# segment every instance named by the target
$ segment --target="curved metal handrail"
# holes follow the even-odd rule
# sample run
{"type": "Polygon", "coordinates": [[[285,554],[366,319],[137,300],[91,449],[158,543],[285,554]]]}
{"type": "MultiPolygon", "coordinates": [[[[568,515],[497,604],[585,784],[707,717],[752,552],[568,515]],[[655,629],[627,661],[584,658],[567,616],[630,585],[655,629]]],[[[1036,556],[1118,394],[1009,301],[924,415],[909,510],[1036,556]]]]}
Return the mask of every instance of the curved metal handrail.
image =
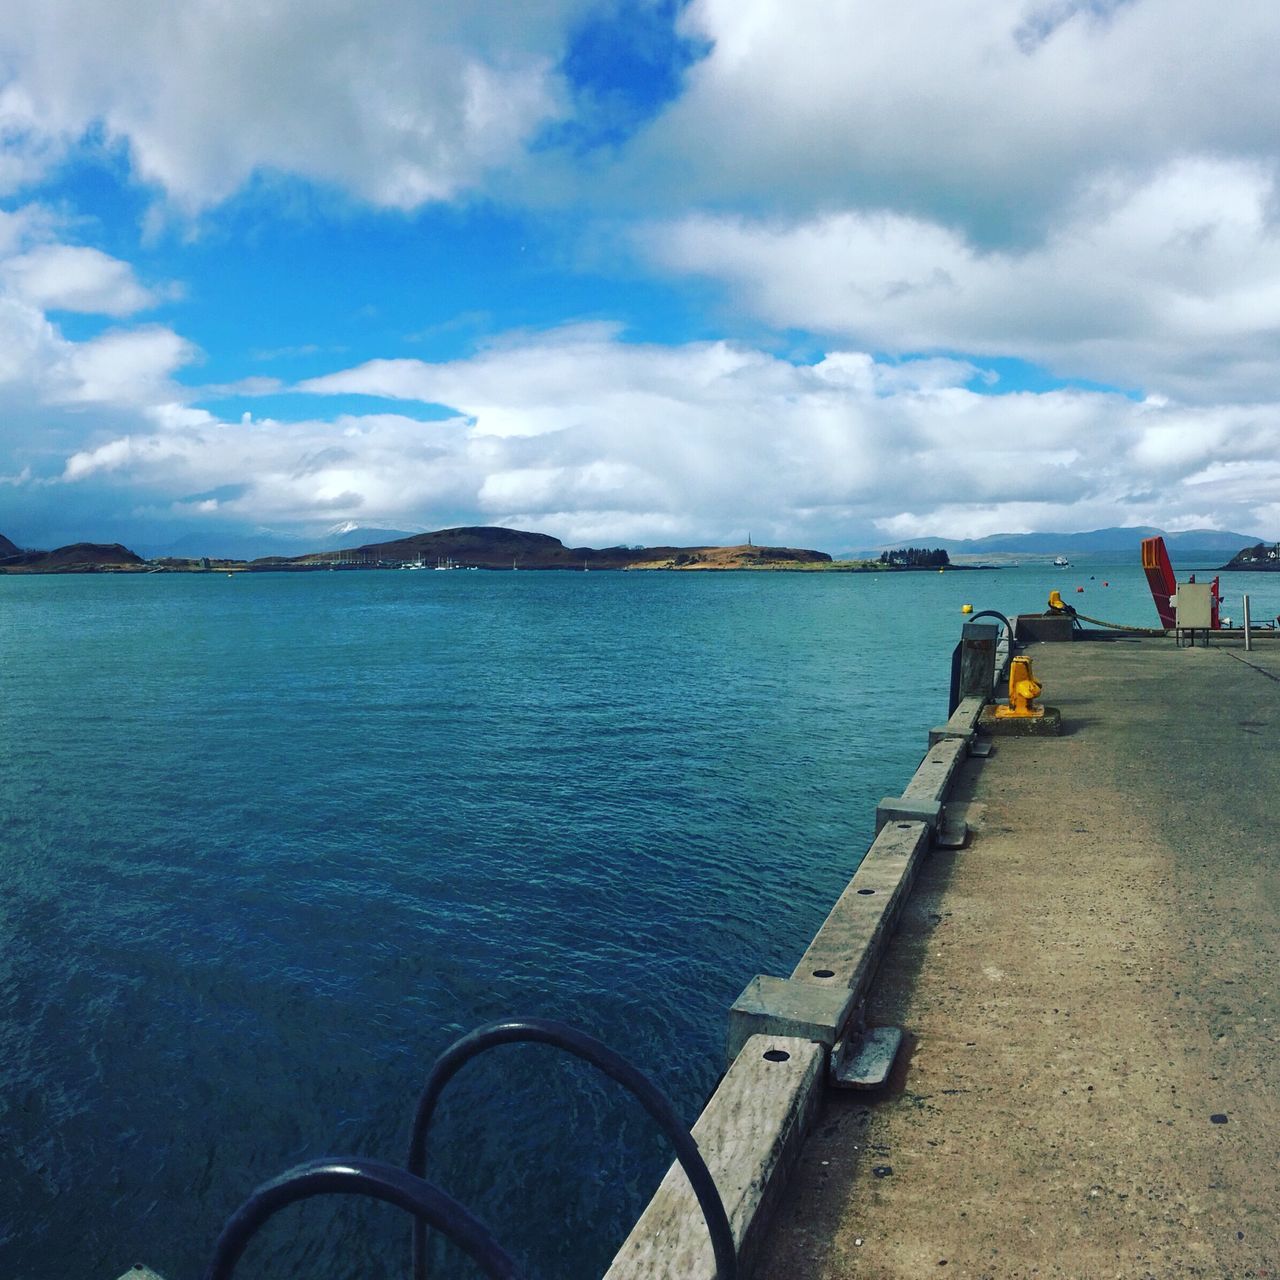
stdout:
{"type": "MultiPolygon", "coordinates": [[[[590,1063],[630,1091],[670,1139],[700,1206],[710,1234],[718,1280],[736,1280],[737,1258],[730,1225],[718,1190],[693,1138],[665,1096],[645,1075],[601,1041],[564,1023],[545,1019],[511,1019],[483,1026],[456,1041],[437,1059],[418,1102],[411,1132],[407,1165],[410,1174],[420,1179],[425,1176],[427,1131],[446,1083],[472,1058],[498,1045],[522,1042],[540,1042],[566,1051],[590,1063]]],[[[426,1280],[426,1245],[428,1220],[418,1216],[413,1225],[412,1280],[426,1280]]]]}
{"type": "Polygon", "coordinates": [[[294,1203],[314,1196],[337,1193],[356,1194],[388,1202],[414,1215],[415,1223],[429,1223],[458,1244],[492,1280],[522,1280],[522,1272],[481,1221],[451,1196],[394,1164],[368,1159],[337,1159],[329,1157],[302,1164],[259,1186],[224,1225],[203,1280],[229,1280],[250,1239],[274,1214],[294,1203]]]}
{"type": "Polygon", "coordinates": [[[971,615],[965,621],[972,622],[984,617],[993,617],[998,619],[1004,624],[1009,641],[1012,643],[1013,637],[1013,628],[1007,616],[997,610],[987,609],[971,615]]]}

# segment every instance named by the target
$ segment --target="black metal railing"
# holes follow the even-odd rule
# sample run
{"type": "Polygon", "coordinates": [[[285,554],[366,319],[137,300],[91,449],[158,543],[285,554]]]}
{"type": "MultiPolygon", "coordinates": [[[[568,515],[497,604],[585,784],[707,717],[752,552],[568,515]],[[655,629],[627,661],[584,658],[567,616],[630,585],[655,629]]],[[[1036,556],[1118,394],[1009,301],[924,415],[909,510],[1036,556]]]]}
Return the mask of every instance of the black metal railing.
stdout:
{"type": "Polygon", "coordinates": [[[278,1212],[302,1200],[325,1194],[352,1194],[384,1201],[414,1215],[415,1221],[428,1222],[457,1244],[494,1280],[523,1280],[521,1271],[486,1226],[467,1209],[446,1193],[397,1166],[380,1161],[328,1157],[301,1165],[258,1187],[222,1228],[204,1280],[230,1280],[238,1261],[255,1233],[278,1212]]]}
{"type": "MultiPolygon", "coordinates": [[[[473,1057],[499,1045],[523,1042],[544,1043],[583,1059],[628,1089],[670,1139],[693,1189],[711,1237],[717,1280],[732,1280],[736,1275],[736,1252],[722,1200],[696,1144],[668,1100],[645,1075],[601,1041],[566,1024],[542,1019],[525,1019],[492,1023],[461,1038],[438,1059],[420,1097],[412,1128],[407,1163],[410,1172],[420,1178],[426,1177],[426,1138],[439,1098],[450,1079],[473,1057]]],[[[421,1217],[414,1219],[412,1280],[426,1280],[425,1246],[428,1223],[421,1217]]]]}
{"type": "Polygon", "coordinates": [[[224,1225],[203,1280],[230,1280],[241,1256],[257,1231],[279,1211],[304,1199],[327,1194],[359,1195],[383,1201],[413,1215],[411,1268],[412,1280],[425,1280],[428,1230],[438,1230],[471,1257],[487,1276],[503,1280],[521,1280],[522,1272],[490,1230],[461,1203],[426,1180],[427,1135],[443,1090],[460,1069],[480,1053],[504,1044],[532,1042],[554,1047],[586,1061],[630,1091],[669,1138],[692,1187],[709,1232],[718,1280],[737,1280],[737,1257],[729,1223],[719,1192],[693,1138],[664,1094],[638,1069],[599,1040],[564,1023],[542,1019],[511,1019],[484,1026],[454,1042],[435,1062],[419,1099],[411,1127],[407,1168],[371,1159],[326,1157],[295,1167],[257,1188],[224,1225]]]}

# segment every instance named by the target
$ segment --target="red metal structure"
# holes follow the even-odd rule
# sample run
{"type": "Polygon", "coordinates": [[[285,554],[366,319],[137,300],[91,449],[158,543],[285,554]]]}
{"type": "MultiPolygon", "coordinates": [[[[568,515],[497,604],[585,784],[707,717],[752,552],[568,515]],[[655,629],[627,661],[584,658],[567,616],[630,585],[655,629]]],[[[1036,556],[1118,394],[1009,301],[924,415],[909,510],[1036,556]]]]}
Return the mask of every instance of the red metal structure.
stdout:
{"type": "MultiPolygon", "coordinates": [[[[1143,565],[1162,627],[1169,631],[1175,627],[1175,614],[1171,599],[1177,592],[1177,584],[1163,538],[1158,536],[1144,539],[1141,545],[1143,565]]],[[[1215,577],[1211,585],[1211,629],[1220,629],[1220,602],[1219,579],[1215,577]]],[[[1194,576],[1189,580],[1194,582],[1194,576]]]]}

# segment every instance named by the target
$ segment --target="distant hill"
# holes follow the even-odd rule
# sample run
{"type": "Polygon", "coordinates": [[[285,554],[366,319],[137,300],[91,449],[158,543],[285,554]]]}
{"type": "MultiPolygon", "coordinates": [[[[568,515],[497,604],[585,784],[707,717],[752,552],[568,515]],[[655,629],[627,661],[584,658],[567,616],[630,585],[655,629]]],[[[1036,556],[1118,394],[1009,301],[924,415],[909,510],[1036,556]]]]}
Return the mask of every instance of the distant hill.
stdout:
{"type": "MultiPolygon", "coordinates": [[[[1138,554],[1142,538],[1162,535],[1171,552],[1188,550],[1233,552],[1258,542],[1257,537],[1222,530],[1200,529],[1170,533],[1154,527],[1110,527],[1084,532],[1042,532],[996,534],[977,539],[951,539],[943,537],[916,537],[912,540],[920,545],[945,548],[951,555],[1016,554],[1032,555],[1091,554],[1115,552],[1138,554]]],[[[887,545],[875,549],[877,553],[891,548],[887,545]]],[[[864,553],[849,552],[850,557],[864,553]]]]}
{"type": "Polygon", "coordinates": [[[226,542],[195,535],[182,539],[170,555],[142,557],[120,544],[77,543],[50,551],[22,551],[0,535],[0,572],[28,573],[208,569],[212,567],[264,570],[313,569],[335,562],[355,568],[418,562],[433,568],[439,565],[493,569],[558,569],[562,570],[646,568],[766,568],[790,563],[827,565],[831,557],[822,552],[804,549],[750,546],[734,547],[566,547],[559,539],[540,533],[489,526],[470,526],[413,534],[390,530],[341,528],[328,549],[301,554],[259,556],[250,561],[226,553],[226,542]],[[375,541],[358,541],[361,535],[375,534],[375,541]],[[388,533],[398,535],[389,539],[376,536],[388,533]]]}
{"type": "Polygon", "coordinates": [[[459,565],[493,569],[543,569],[620,568],[654,553],[621,547],[598,550],[590,548],[567,548],[560,540],[545,534],[497,527],[479,526],[448,529],[409,535],[391,540],[371,542],[354,547],[335,545],[323,551],[292,558],[293,562],[303,564],[325,561],[340,553],[377,560],[400,561],[422,560],[428,566],[451,561],[459,565]]]}
{"type": "Polygon", "coordinates": [[[144,564],[142,558],[121,544],[76,543],[49,551],[27,551],[6,557],[0,563],[0,571],[30,573],[107,571],[139,567],[144,564]]]}
{"type": "Polygon", "coordinates": [[[1221,567],[1226,570],[1261,572],[1280,572],[1280,543],[1270,544],[1258,543],[1237,552],[1227,564],[1221,567]]]}
{"type": "MultiPolygon", "coordinates": [[[[558,539],[545,534],[497,527],[480,526],[455,528],[411,535],[390,541],[372,543],[351,549],[335,547],[288,561],[301,566],[322,563],[340,555],[385,561],[420,561],[429,566],[451,562],[459,566],[492,569],[619,569],[642,565],[649,567],[756,567],[781,560],[826,561],[831,558],[821,552],[783,548],[646,547],[568,548],[558,539]],[[738,555],[740,563],[727,562],[738,555]]],[[[269,567],[259,561],[254,567],[269,567]]]]}
{"type": "Polygon", "coordinates": [[[627,566],[636,569],[718,570],[782,567],[804,564],[829,564],[832,557],[820,551],[782,547],[761,547],[753,545],[740,545],[729,547],[710,547],[677,549],[674,555],[667,554],[672,549],[666,549],[660,557],[655,548],[639,553],[642,558],[627,566]]]}

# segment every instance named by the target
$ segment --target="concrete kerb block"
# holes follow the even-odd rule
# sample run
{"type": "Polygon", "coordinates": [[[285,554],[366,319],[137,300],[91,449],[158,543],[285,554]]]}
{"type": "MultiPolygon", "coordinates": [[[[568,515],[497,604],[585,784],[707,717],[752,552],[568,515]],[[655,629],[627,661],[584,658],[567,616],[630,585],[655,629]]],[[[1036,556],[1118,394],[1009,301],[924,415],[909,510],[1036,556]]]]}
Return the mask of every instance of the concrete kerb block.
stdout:
{"type": "Polygon", "coordinates": [[[942,801],[949,789],[956,770],[967,755],[967,743],[961,739],[947,739],[930,747],[914,774],[903,791],[903,797],[908,800],[942,801]]]}
{"type": "Polygon", "coordinates": [[[929,844],[929,829],[923,822],[894,822],[883,828],[791,975],[794,980],[848,989],[855,998],[853,1017],[867,993],[915,877],[918,865],[929,844]]]}
{"type": "Polygon", "coordinates": [[[834,1044],[851,1013],[855,994],[847,989],[757,974],[749,983],[730,1009],[726,1050],[728,1063],[733,1064],[750,1037],[762,1034],[795,1038],[816,1042],[828,1049],[834,1044]]]}
{"type": "MultiPolygon", "coordinates": [[[[748,1039],[691,1131],[723,1200],[737,1250],[742,1276],[748,1273],[790,1172],[817,1117],[823,1092],[825,1049],[809,1040],[758,1035],[748,1039]]],[[[675,1163],[617,1255],[603,1280],[713,1280],[716,1272],[708,1231],[683,1170],[675,1163]]]]}
{"type": "Polygon", "coordinates": [[[969,740],[975,735],[985,701],[982,697],[972,696],[961,700],[945,725],[933,727],[929,732],[929,747],[933,748],[939,743],[948,739],[959,738],[969,740]]]}
{"type": "Polygon", "coordinates": [[[875,826],[877,837],[887,824],[899,822],[923,822],[932,834],[942,821],[943,805],[940,800],[917,800],[904,797],[885,797],[877,804],[875,826]]]}

